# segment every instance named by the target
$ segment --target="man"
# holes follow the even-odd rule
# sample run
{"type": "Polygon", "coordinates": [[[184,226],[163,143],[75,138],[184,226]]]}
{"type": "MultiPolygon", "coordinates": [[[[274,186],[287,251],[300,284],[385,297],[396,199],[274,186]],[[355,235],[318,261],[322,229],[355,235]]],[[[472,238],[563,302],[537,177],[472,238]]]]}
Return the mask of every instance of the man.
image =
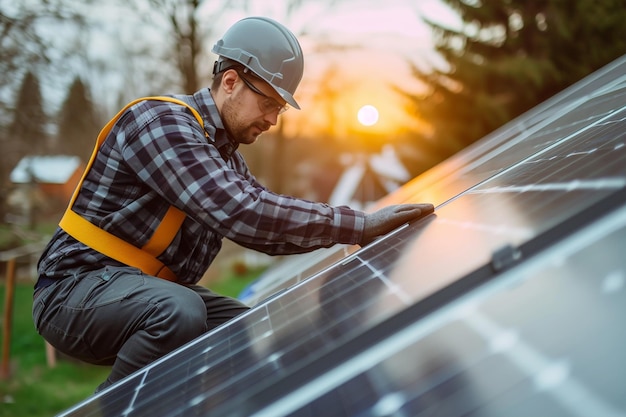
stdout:
{"type": "Polygon", "coordinates": [[[39,333],[61,352],[90,363],[113,366],[110,374],[99,391],[209,330],[246,311],[248,307],[234,299],[222,296],[196,285],[220,249],[224,236],[242,246],[273,255],[302,253],[339,243],[363,245],[404,223],[434,211],[431,204],[413,204],[387,207],[371,214],[275,194],[257,183],[237,149],[239,144],[251,144],[274,124],[288,105],[299,108],[293,96],[303,74],[303,54],[293,33],[271,19],[254,17],[236,22],[212,50],[220,57],[215,65],[212,87],[169,101],[163,98],[140,100],[121,111],[103,130],[91,160],[64,217],[38,263],[40,277],[35,286],[33,317],[39,333]]]}

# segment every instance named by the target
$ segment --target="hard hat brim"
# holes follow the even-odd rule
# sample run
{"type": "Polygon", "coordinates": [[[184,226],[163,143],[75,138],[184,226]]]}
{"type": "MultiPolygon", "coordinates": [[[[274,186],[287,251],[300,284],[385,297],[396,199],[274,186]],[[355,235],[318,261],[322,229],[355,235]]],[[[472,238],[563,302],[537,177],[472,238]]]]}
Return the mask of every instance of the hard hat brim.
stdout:
{"type": "Polygon", "coordinates": [[[281,88],[272,86],[277,93],[292,107],[298,110],[302,109],[301,108],[291,94],[289,93],[285,90],[281,88]]]}

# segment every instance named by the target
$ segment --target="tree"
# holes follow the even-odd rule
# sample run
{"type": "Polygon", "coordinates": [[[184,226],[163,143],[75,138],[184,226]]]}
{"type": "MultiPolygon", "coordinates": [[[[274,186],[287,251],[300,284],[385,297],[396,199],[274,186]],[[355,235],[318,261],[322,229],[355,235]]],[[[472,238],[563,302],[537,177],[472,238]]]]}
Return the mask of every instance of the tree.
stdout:
{"type": "Polygon", "coordinates": [[[447,66],[425,71],[413,65],[413,74],[427,86],[426,93],[407,95],[414,108],[415,114],[430,123],[433,133],[425,138],[429,146],[447,156],[459,150],[625,53],[626,49],[626,9],[622,0],[581,0],[574,2],[559,0],[493,0],[488,2],[464,0],[443,0],[459,14],[464,23],[460,29],[447,28],[425,18],[435,34],[436,48],[447,66]]]}
{"type": "Polygon", "coordinates": [[[47,136],[46,131],[47,117],[44,111],[43,103],[39,80],[33,73],[27,72],[24,78],[17,97],[14,113],[14,117],[8,131],[8,139],[15,144],[19,157],[29,154],[43,154],[47,148],[47,136]]]}
{"type": "MultiPolygon", "coordinates": [[[[71,22],[79,24],[83,21],[80,16],[74,9],[75,0],[34,0],[26,2],[0,2],[0,93],[5,93],[0,95],[0,114],[11,114],[11,104],[2,98],[10,96],[6,91],[16,89],[16,80],[20,80],[27,71],[35,71],[42,74],[44,69],[50,71],[50,65],[55,59],[54,54],[58,55],[59,49],[55,47],[54,42],[57,38],[53,36],[47,36],[40,29],[55,23],[62,23],[66,25],[71,22]]],[[[0,125],[8,122],[0,119],[0,125]]]]}
{"type": "Polygon", "coordinates": [[[101,126],[96,117],[94,106],[87,88],[80,78],[76,77],[71,85],[66,98],[59,113],[57,141],[55,151],[58,153],[70,155],[78,155],[85,163],[89,160],[95,141],[101,126]]]}
{"type": "MultiPolygon", "coordinates": [[[[0,157],[2,161],[1,172],[2,178],[8,178],[12,169],[21,158],[29,154],[43,154],[47,145],[46,122],[46,115],[43,109],[42,97],[38,78],[32,72],[27,72],[23,80],[17,96],[13,120],[9,127],[2,145],[3,152],[0,157]]],[[[4,199],[8,196],[9,182],[7,181],[0,189],[0,196],[4,199]]],[[[3,222],[6,213],[5,200],[0,206],[0,214],[3,222]]],[[[31,174],[31,182],[36,182],[36,178],[31,174]]],[[[34,219],[29,217],[31,227],[34,219]]]]}
{"type": "MultiPolygon", "coordinates": [[[[137,25],[142,31],[141,36],[134,36],[132,43],[121,41],[121,46],[127,57],[126,65],[132,73],[138,70],[146,73],[134,78],[130,74],[127,82],[133,84],[137,82],[145,83],[146,79],[158,81],[162,85],[142,86],[131,85],[130,90],[144,90],[148,87],[160,89],[169,88],[182,89],[181,93],[192,94],[207,84],[211,76],[212,62],[209,56],[211,46],[207,44],[217,26],[206,22],[219,21],[223,12],[232,6],[230,2],[210,2],[203,0],[147,0],[143,2],[121,2],[122,7],[126,7],[147,25],[137,25]],[[159,48],[155,48],[154,36],[149,36],[148,32],[153,27],[157,27],[159,48]],[[156,76],[150,72],[155,70],[159,71],[156,76]],[[142,61],[141,65],[135,65],[135,61],[142,61]],[[142,43],[141,39],[147,39],[147,43],[142,43]]],[[[130,99],[126,97],[123,101],[130,99]]]]}
{"type": "MultiPolygon", "coordinates": [[[[192,94],[200,88],[200,78],[198,64],[204,44],[202,34],[200,33],[200,23],[197,16],[197,10],[202,2],[199,0],[187,0],[170,3],[171,12],[168,16],[172,27],[172,31],[174,35],[174,45],[175,61],[183,81],[183,90],[188,94],[192,94]]],[[[151,0],[158,5],[160,2],[156,0],[151,0]]]]}

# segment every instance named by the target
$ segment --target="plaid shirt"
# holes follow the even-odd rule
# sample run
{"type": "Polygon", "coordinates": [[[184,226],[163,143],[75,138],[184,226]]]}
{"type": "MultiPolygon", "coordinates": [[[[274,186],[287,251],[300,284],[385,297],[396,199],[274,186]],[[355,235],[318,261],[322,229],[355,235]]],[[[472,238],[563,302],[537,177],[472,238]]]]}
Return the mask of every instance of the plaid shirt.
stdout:
{"type": "MultiPolygon", "coordinates": [[[[250,172],[234,141],[228,137],[209,89],[203,89],[191,96],[174,96],[196,108],[203,117],[207,136],[189,110],[183,106],[163,101],[143,101],[133,106],[122,115],[105,140],[73,206],[73,210],[101,228],[141,248],[154,232],[170,205],[174,205],[188,216],[171,244],[158,258],[177,275],[181,283],[190,284],[198,282],[221,248],[221,239],[225,237],[245,247],[273,255],[302,253],[339,243],[355,244],[360,240],[364,224],[364,213],[344,207],[336,207],[276,194],[261,186],[250,172]]],[[[44,251],[38,266],[40,277],[38,288],[53,280],[70,276],[80,269],[120,264],[75,240],[59,228],[44,251]]]]}

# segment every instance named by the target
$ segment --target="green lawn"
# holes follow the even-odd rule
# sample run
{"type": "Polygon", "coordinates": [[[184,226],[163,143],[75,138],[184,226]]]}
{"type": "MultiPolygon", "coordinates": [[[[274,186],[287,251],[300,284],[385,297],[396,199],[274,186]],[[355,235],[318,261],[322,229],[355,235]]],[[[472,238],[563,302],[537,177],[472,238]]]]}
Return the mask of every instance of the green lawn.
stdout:
{"type": "MultiPolygon", "coordinates": [[[[56,368],[49,368],[46,363],[44,340],[37,334],[34,328],[31,315],[32,301],[32,283],[17,285],[15,293],[11,345],[11,376],[8,380],[0,381],[0,417],[34,417],[53,416],[90,396],[94,390],[108,375],[109,369],[105,367],[98,367],[66,360],[59,357],[56,368]]],[[[233,276],[211,285],[211,289],[224,295],[237,296],[241,290],[259,274],[261,270],[252,270],[243,275],[233,276]]],[[[0,285],[0,310],[4,312],[5,296],[4,278],[0,285]]]]}
{"type": "MultiPolygon", "coordinates": [[[[23,416],[34,417],[52,416],[91,395],[98,384],[105,379],[108,372],[107,368],[76,363],[58,359],[56,368],[49,368],[46,363],[45,346],[43,339],[36,333],[31,319],[32,297],[32,283],[16,285],[15,292],[10,357],[11,375],[8,380],[0,381],[0,416],[23,416]]],[[[2,302],[2,311],[4,311],[5,295],[4,281],[0,287],[0,295],[2,302]]]]}

